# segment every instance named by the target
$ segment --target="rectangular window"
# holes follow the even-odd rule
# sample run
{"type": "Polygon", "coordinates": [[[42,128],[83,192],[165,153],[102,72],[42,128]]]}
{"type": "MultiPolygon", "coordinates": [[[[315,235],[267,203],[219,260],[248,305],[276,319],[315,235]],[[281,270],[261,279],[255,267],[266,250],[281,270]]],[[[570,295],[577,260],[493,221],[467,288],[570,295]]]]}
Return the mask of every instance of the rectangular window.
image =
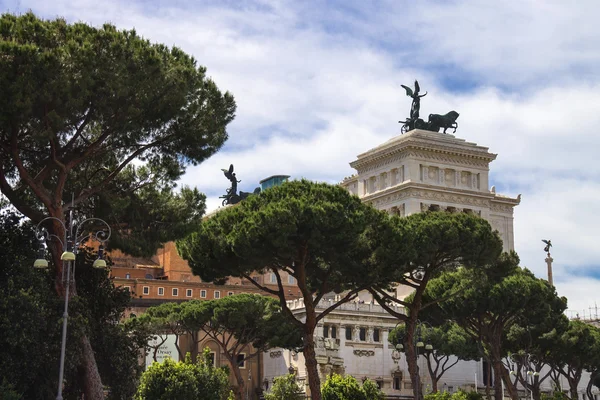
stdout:
{"type": "Polygon", "coordinates": [[[337,328],[335,326],[331,326],[331,338],[332,338],[336,339],[337,337],[337,328]]]}
{"type": "Polygon", "coordinates": [[[219,299],[220,297],[220,291],[214,291],[214,297],[215,299],[219,299]]]}
{"type": "Polygon", "coordinates": [[[296,284],[296,280],[292,275],[288,275],[288,284],[292,285],[296,284]]]}
{"type": "Polygon", "coordinates": [[[130,279],[131,275],[130,277],[130,273],[127,273],[125,277],[126,279],[130,279]]]}
{"type": "Polygon", "coordinates": [[[210,364],[214,366],[215,365],[216,357],[216,353],[214,352],[210,352],[208,361],[209,363],[210,364]]]}
{"type": "Polygon", "coordinates": [[[159,296],[163,296],[164,294],[164,287],[159,287],[158,290],[158,294],[159,296]]]}
{"type": "Polygon", "coordinates": [[[192,297],[193,293],[193,290],[191,289],[186,289],[186,297],[192,297]]]}
{"type": "Polygon", "coordinates": [[[131,287],[129,286],[123,286],[123,288],[127,290],[129,292],[131,292],[131,287]]]}
{"type": "Polygon", "coordinates": [[[359,331],[359,340],[362,341],[366,341],[366,328],[362,327],[361,327],[359,331]]]}
{"type": "Polygon", "coordinates": [[[241,353],[237,355],[237,363],[240,369],[244,369],[245,367],[245,353],[241,353]]]}
{"type": "Polygon", "coordinates": [[[383,381],[379,380],[377,380],[376,383],[379,389],[383,389],[383,381]]]}
{"type": "Polygon", "coordinates": [[[271,273],[270,276],[270,283],[277,283],[277,279],[275,273],[271,273]]]}
{"type": "Polygon", "coordinates": [[[178,288],[172,288],[172,296],[177,297],[178,295],[178,288]]]}
{"type": "Polygon", "coordinates": [[[148,286],[144,286],[143,289],[143,294],[145,295],[149,295],[150,291],[150,288],[148,286]]]}
{"type": "Polygon", "coordinates": [[[373,333],[373,338],[374,342],[380,342],[380,330],[376,328],[373,333]]]}
{"type": "Polygon", "coordinates": [[[230,296],[234,295],[234,292],[230,291],[228,292],[228,296],[230,296]]]}
{"type": "Polygon", "coordinates": [[[393,383],[393,389],[396,390],[401,390],[401,380],[399,376],[394,376],[393,383]]]}
{"type": "Polygon", "coordinates": [[[345,334],[346,340],[352,340],[352,327],[348,326],[346,326],[345,330],[345,334]]]}
{"type": "Polygon", "coordinates": [[[323,330],[323,336],[324,338],[328,338],[329,336],[329,327],[328,325],[324,325],[323,330]]]}
{"type": "Polygon", "coordinates": [[[200,297],[202,298],[206,298],[207,292],[206,290],[201,290],[200,293],[200,297]]]}

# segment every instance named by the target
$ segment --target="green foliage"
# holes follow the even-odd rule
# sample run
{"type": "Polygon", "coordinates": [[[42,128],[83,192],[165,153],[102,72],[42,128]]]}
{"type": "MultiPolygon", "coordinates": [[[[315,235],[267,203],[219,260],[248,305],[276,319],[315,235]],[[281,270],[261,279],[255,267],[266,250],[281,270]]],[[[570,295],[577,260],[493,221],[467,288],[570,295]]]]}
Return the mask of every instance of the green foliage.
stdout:
{"type": "Polygon", "coordinates": [[[473,391],[467,391],[460,389],[452,395],[452,400],[483,400],[483,396],[481,393],[473,391]]]}
{"type": "Polygon", "coordinates": [[[390,233],[390,228],[386,229],[387,216],[367,205],[341,187],[302,180],[288,182],[245,200],[237,206],[225,209],[203,222],[197,231],[185,239],[177,242],[179,252],[189,262],[191,269],[205,281],[219,281],[229,276],[246,277],[262,266],[277,272],[288,271],[296,278],[300,289],[321,298],[325,293],[333,291],[337,292],[371,284],[381,284],[384,278],[377,274],[377,242],[390,233]]]}
{"type": "Polygon", "coordinates": [[[439,391],[435,393],[431,393],[424,395],[424,400],[451,400],[453,399],[453,395],[449,392],[444,390],[445,391],[439,391]]]}
{"type": "Polygon", "coordinates": [[[452,394],[447,391],[440,391],[436,393],[431,393],[424,396],[424,400],[483,400],[483,395],[477,392],[471,391],[465,391],[461,389],[452,394]]]}
{"type": "MultiPolygon", "coordinates": [[[[420,338],[425,342],[432,345],[434,354],[438,356],[455,356],[461,360],[475,360],[479,358],[478,348],[476,344],[463,328],[452,322],[447,322],[439,326],[428,326],[423,324],[420,330],[420,338]]],[[[388,337],[388,341],[395,346],[400,343],[404,344],[404,339],[406,335],[406,324],[400,324],[391,331],[388,337]]]]}
{"type": "Polygon", "coordinates": [[[5,378],[2,382],[1,384],[0,382],[0,400],[22,400],[22,396],[16,391],[13,385],[7,383],[5,378]]]}
{"type": "MultiPolygon", "coordinates": [[[[311,346],[317,321],[362,289],[372,286],[388,286],[389,280],[381,271],[389,260],[387,249],[404,247],[400,235],[395,235],[388,215],[365,204],[342,187],[302,180],[287,182],[250,197],[234,207],[227,208],[202,222],[197,231],[186,238],[177,242],[178,251],[188,262],[193,271],[205,281],[222,282],[230,276],[251,279],[257,268],[263,272],[270,270],[279,278],[276,289],[254,281],[262,290],[278,297],[283,314],[300,328],[304,337],[304,346],[311,346]],[[302,321],[296,319],[286,305],[287,289],[281,283],[281,274],[288,274],[294,277],[307,309],[306,319],[302,321]],[[317,315],[314,304],[319,302],[326,293],[347,291],[345,295],[325,311],[317,315]]],[[[305,352],[306,364],[311,369],[309,383],[312,392],[317,392],[320,386],[312,352],[305,352]]]]}
{"type": "Polygon", "coordinates": [[[206,400],[227,400],[231,398],[228,375],[224,369],[214,367],[204,359],[193,363],[189,355],[184,362],[177,362],[167,359],[162,363],[154,363],[144,372],[137,392],[135,396],[135,400],[195,400],[199,398],[206,400]]]}
{"type": "MultiPolygon", "coordinates": [[[[0,244],[3,254],[0,264],[0,337],[0,374],[6,387],[11,386],[18,393],[23,394],[24,398],[50,398],[56,389],[55,381],[58,376],[58,357],[60,353],[60,334],[61,302],[55,295],[52,288],[53,282],[46,271],[34,270],[32,266],[34,261],[38,244],[34,236],[31,224],[22,222],[20,217],[10,212],[0,212],[0,244]]],[[[67,354],[67,360],[72,361],[72,348],[67,354]]]]}
{"type": "Polygon", "coordinates": [[[570,400],[568,396],[564,392],[555,390],[551,394],[541,393],[541,400],[570,400]]]}
{"type": "MultiPolygon", "coordinates": [[[[424,296],[424,301],[434,298],[444,298],[446,300],[424,310],[428,317],[437,320],[452,320],[466,331],[474,340],[482,344],[481,351],[491,362],[498,374],[505,370],[501,360],[506,357],[510,349],[510,343],[507,339],[512,329],[519,325],[528,326],[546,326],[551,330],[549,321],[559,321],[563,318],[562,314],[566,308],[566,299],[558,296],[555,289],[545,281],[537,278],[528,270],[518,267],[518,258],[514,252],[510,254],[504,253],[496,262],[479,269],[468,269],[464,268],[445,273],[430,282],[424,296]]],[[[539,335],[545,334],[539,330],[530,332],[539,335]]],[[[515,388],[508,386],[509,392],[515,388]]]]}
{"type": "Polygon", "coordinates": [[[280,347],[294,349],[302,346],[302,338],[300,330],[286,318],[281,312],[279,301],[263,295],[253,294],[238,294],[217,300],[194,303],[187,302],[182,311],[182,318],[185,322],[190,316],[190,311],[199,308],[208,319],[205,319],[204,329],[216,332],[226,332],[234,336],[238,344],[243,345],[250,344],[259,351],[274,347],[280,347]]]}
{"type": "MultiPolygon", "coordinates": [[[[426,212],[411,215],[405,218],[394,218],[395,234],[405,245],[398,247],[391,247],[386,251],[389,261],[385,273],[391,283],[404,283],[418,290],[411,302],[401,302],[407,308],[409,313],[418,313],[421,306],[420,296],[430,280],[435,278],[444,272],[454,270],[460,265],[468,269],[482,267],[496,260],[502,251],[502,240],[491,228],[488,222],[477,216],[462,213],[426,212]]],[[[373,291],[374,295],[392,303],[398,301],[382,289],[373,291]]],[[[398,317],[406,320],[408,316],[399,314],[398,317]]]]}
{"type": "Polygon", "coordinates": [[[362,387],[355,378],[349,375],[343,376],[337,374],[333,374],[328,377],[326,381],[322,386],[321,392],[323,400],[383,400],[384,394],[380,391],[375,383],[369,380],[364,381],[362,387]]]}
{"type": "Polygon", "coordinates": [[[362,389],[364,391],[366,400],[383,400],[384,398],[384,393],[382,392],[374,381],[367,379],[367,380],[363,382],[362,389]]]}
{"type": "Polygon", "coordinates": [[[130,254],[151,255],[160,243],[185,236],[199,221],[204,210],[205,197],[195,190],[185,188],[177,194],[173,193],[174,183],[184,172],[188,164],[196,165],[215,153],[227,139],[226,127],[234,118],[235,102],[230,93],[222,93],[194,58],[177,48],[149,42],[132,31],[121,31],[109,23],[97,28],[81,23],[68,24],[64,19],[43,20],[30,13],[19,16],[4,14],[0,17],[0,86],[3,94],[0,99],[0,190],[20,212],[37,222],[46,211],[61,218],[63,202],[68,203],[73,192],[80,212],[88,216],[102,216],[115,226],[111,245],[125,248],[130,254]],[[135,167],[130,164],[135,159],[142,161],[142,166],[135,167]]]}
{"type": "MultiPolygon", "coordinates": [[[[32,268],[38,243],[34,236],[31,224],[22,222],[20,217],[10,213],[0,213],[0,244],[6,257],[0,263],[0,332],[0,375],[26,398],[53,398],[56,394],[60,349],[63,300],[55,295],[53,277],[47,271],[32,268]]],[[[135,393],[140,373],[138,362],[138,349],[144,345],[146,338],[118,323],[130,300],[130,295],[126,290],[115,288],[107,276],[108,272],[91,268],[94,258],[84,252],[78,255],[76,273],[78,292],[70,301],[65,372],[66,382],[64,398],[74,398],[80,393],[82,384],[77,367],[81,354],[79,338],[84,334],[88,335],[95,351],[99,369],[105,384],[111,388],[109,399],[128,399],[135,393]]]]}
{"type": "Polygon", "coordinates": [[[295,374],[289,374],[275,378],[273,385],[268,392],[264,393],[265,400],[304,400],[305,394],[297,383],[295,374]]]}

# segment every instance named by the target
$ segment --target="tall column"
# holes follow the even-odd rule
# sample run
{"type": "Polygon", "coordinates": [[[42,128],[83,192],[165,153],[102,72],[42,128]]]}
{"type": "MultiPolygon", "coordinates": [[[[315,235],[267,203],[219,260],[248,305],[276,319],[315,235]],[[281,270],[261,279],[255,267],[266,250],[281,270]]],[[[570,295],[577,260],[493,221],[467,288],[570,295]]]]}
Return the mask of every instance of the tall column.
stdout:
{"type": "Polygon", "coordinates": [[[548,281],[551,286],[553,286],[553,282],[552,267],[553,258],[550,255],[550,253],[547,253],[547,257],[545,260],[547,264],[548,281]]]}

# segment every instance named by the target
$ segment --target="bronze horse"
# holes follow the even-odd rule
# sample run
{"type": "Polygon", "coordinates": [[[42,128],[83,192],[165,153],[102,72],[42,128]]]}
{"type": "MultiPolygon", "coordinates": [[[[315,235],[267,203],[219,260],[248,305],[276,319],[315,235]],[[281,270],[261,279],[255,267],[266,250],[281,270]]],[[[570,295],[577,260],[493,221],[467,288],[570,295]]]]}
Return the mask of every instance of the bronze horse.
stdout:
{"type": "Polygon", "coordinates": [[[458,126],[456,120],[460,114],[455,111],[451,111],[444,115],[436,114],[430,114],[427,129],[432,131],[439,132],[440,128],[444,128],[444,134],[449,127],[454,129],[453,133],[455,133],[458,126]]]}

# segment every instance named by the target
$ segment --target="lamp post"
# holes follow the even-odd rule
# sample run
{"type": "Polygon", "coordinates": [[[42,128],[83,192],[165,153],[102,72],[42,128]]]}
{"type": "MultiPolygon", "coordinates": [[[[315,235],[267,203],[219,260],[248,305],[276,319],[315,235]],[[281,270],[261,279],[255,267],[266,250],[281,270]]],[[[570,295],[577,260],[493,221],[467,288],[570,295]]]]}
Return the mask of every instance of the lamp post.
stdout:
{"type": "MultiPolygon", "coordinates": [[[[530,394],[530,399],[534,400],[533,395],[533,389],[535,377],[539,376],[539,372],[535,371],[531,367],[532,362],[533,364],[532,356],[527,353],[516,356],[511,354],[511,358],[516,361],[516,358],[523,358],[523,366],[526,370],[525,377],[525,386],[529,388],[530,394]]],[[[518,376],[518,372],[514,370],[511,370],[509,375],[518,376]]]]}
{"type": "Polygon", "coordinates": [[[90,239],[98,241],[100,244],[98,251],[98,257],[93,263],[93,267],[98,268],[106,268],[106,262],[104,259],[104,244],[109,238],[111,234],[111,229],[107,222],[98,218],[90,218],[84,219],[79,225],[73,218],[73,207],[70,208],[68,225],[60,219],[53,217],[46,217],[39,222],[36,228],[36,235],[40,243],[38,257],[34,263],[34,268],[44,269],[48,267],[48,262],[45,258],[46,249],[45,245],[47,241],[56,240],[61,244],[63,252],[60,257],[63,263],[62,274],[62,281],[65,286],[65,300],[63,317],[61,351],[60,359],[58,387],[56,400],[63,400],[62,396],[66,342],[69,297],[70,287],[75,278],[75,262],[79,247],[84,242],[90,239]],[[64,234],[62,238],[50,233],[42,225],[48,221],[52,221],[58,223],[62,226],[64,234]],[[88,232],[81,228],[90,222],[99,223],[104,226],[99,230],[95,232],[88,232]]]}

